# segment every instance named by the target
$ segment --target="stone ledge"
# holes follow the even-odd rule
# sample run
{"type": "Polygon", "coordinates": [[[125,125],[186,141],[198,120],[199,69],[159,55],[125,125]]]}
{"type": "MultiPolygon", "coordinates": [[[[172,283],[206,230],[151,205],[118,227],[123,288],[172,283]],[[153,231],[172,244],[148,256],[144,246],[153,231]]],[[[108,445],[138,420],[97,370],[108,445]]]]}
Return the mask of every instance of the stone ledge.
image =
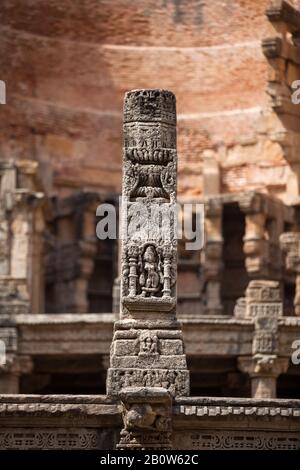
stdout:
{"type": "Polygon", "coordinates": [[[250,326],[254,323],[252,319],[244,318],[240,318],[238,319],[234,317],[228,317],[224,315],[212,316],[206,315],[200,316],[200,315],[196,318],[180,318],[180,322],[185,325],[189,325],[189,324],[193,325],[197,324],[202,325],[236,325],[238,326],[243,325],[250,326]]]}
{"type": "MultiPolygon", "coordinates": [[[[15,315],[14,318],[15,323],[19,325],[37,325],[50,324],[48,325],[57,324],[69,324],[88,323],[100,323],[113,324],[115,318],[115,314],[111,313],[102,313],[96,314],[84,313],[80,314],[70,313],[63,313],[59,314],[33,314],[15,315]]],[[[2,315],[1,318],[2,321],[2,315]]]]}
{"type": "MultiPolygon", "coordinates": [[[[103,313],[95,314],[85,313],[81,314],[63,313],[61,314],[22,314],[7,318],[5,315],[1,315],[1,324],[7,320],[9,320],[9,324],[21,325],[39,325],[80,324],[93,324],[97,323],[102,324],[112,325],[115,320],[115,314],[111,313],[103,313]]],[[[173,322],[176,328],[178,324],[193,325],[197,324],[222,325],[252,325],[252,319],[244,319],[219,315],[212,316],[204,315],[200,315],[192,318],[180,318],[180,322],[173,322]]],[[[296,326],[300,326],[300,317],[289,316],[285,317],[284,316],[279,319],[279,325],[296,326]]],[[[134,320],[128,320],[128,328],[132,328],[134,324],[134,320]]],[[[164,325],[163,320],[161,325],[164,325]]]]}
{"type": "Polygon", "coordinates": [[[300,408],[300,399],[260,399],[246,398],[224,397],[206,397],[203,396],[199,397],[177,397],[174,403],[176,405],[197,405],[201,406],[205,405],[224,406],[265,406],[274,407],[278,406],[283,407],[291,407],[300,408]]]}
{"type": "Polygon", "coordinates": [[[39,395],[34,394],[30,395],[20,394],[0,394],[0,404],[3,403],[25,404],[34,403],[71,404],[116,404],[116,402],[112,399],[106,395],[55,395],[57,394],[49,395],[39,395]]]}
{"type": "Polygon", "coordinates": [[[121,411],[118,404],[106,396],[84,396],[80,395],[76,396],[68,395],[0,395],[0,427],[14,428],[18,427],[34,429],[45,426],[46,427],[57,428],[61,427],[68,428],[78,427],[97,428],[119,428],[121,425],[121,411]]]}

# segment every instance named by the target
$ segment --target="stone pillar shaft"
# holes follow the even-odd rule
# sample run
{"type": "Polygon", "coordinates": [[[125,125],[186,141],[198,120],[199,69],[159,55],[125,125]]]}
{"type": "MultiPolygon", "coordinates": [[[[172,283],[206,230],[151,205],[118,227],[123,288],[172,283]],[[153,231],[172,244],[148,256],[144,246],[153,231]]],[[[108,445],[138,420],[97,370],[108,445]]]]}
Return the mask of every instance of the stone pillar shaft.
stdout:
{"type": "Polygon", "coordinates": [[[223,245],[222,222],[222,205],[220,200],[208,198],[205,203],[206,207],[206,216],[205,220],[206,236],[204,259],[204,268],[206,284],[205,297],[205,313],[209,315],[223,314],[223,308],[221,300],[221,284],[223,265],[223,245]]]}
{"type": "Polygon", "coordinates": [[[241,371],[249,374],[251,382],[251,394],[252,398],[276,398],[276,391],[277,379],[279,375],[287,370],[289,362],[288,358],[278,357],[278,320],[282,313],[282,305],[280,293],[280,284],[276,281],[255,280],[250,282],[246,291],[246,296],[245,300],[235,312],[240,316],[253,319],[254,325],[254,332],[252,344],[252,356],[238,358],[238,364],[241,371]]]}

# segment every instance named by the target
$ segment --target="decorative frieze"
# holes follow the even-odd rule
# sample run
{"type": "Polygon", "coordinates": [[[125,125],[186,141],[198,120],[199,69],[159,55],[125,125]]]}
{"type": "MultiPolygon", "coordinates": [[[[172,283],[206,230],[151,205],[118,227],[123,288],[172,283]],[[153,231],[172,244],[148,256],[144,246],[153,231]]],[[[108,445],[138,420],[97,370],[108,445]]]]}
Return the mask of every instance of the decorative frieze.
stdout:
{"type": "Polygon", "coordinates": [[[251,430],[223,430],[201,429],[203,430],[188,433],[184,433],[177,432],[174,437],[174,447],[180,449],[183,447],[188,450],[232,450],[300,450],[300,440],[298,432],[290,433],[270,432],[258,430],[251,431],[251,430]]]}
{"type": "Polygon", "coordinates": [[[61,429],[47,429],[40,428],[36,430],[19,428],[21,429],[10,429],[8,428],[0,431],[0,449],[3,450],[84,450],[95,450],[101,448],[101,431],[94,429],[73,429],[67,430],[63,428],[61,429]]]}

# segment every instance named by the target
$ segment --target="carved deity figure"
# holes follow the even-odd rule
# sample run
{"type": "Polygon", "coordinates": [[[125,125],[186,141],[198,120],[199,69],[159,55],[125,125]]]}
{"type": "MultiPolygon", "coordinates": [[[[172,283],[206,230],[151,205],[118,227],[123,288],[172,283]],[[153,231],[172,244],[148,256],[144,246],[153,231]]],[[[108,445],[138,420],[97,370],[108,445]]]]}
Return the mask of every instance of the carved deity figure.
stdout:
{"type": "Polygon", "coordinates": [[[140,335],[139,342],[139,355],[146,356],[157,355],[158,353],[158,338],[156,334],[150,334],[149,332],[145,332],[140,335]]]}
{"type": "Polygon", "coordinates": [[[142,291],[141,296],[144,297],[148,296],[152,296],[157,293],[161,289],[161,285],[163,282],[163,278],[155,248],[153,245],[148,245],[142,257],[140,264],[141,271],[142,271],[139,279],[139,283],[142,291]]]}

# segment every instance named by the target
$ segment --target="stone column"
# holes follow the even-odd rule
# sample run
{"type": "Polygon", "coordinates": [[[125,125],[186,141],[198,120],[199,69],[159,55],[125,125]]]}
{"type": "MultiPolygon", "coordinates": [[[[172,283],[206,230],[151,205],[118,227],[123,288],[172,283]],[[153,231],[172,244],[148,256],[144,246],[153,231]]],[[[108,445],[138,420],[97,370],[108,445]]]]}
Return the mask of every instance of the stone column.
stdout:
{"type": "Polygon", "coordinates": [[[296,317],[300,315],[300,233],[296,232],[285,232],[280,237],[280,242],[282,250],[286,253],[286,268],[290,271],[294,272],[296,277],[296,285],[294,303],[295,313],[296,317]]]}
{"type": "Polygon", "coordinates": [[[86,203],[83,205],[81,213],[77,215],[82,222],[82,231],[80,239],[78,241],[79,254],[78,267],[79,267],[78,274],[78,278],[75,282],[74,309],[77,313],[88,312],[89,308],[88,291],[88,286],[95,264],[95,258],[97,251],[97,240],[95,236],[95,213],[97,208],[98,200],[93,195],[89,201],[88,197],[86,203]]]}
{"type": "Polygon", "coordinates": [[[266,237],[266,223],[267,217],[265,205],[261,195],[254,192],[248,192],[240,199],[239,204],[240,209],[245,213],[245,230],[243,251],[245,255],[245,264],[249,277],[264,278],[268,276],[268,241],[266,237]]]}
{"type": "Polygon", "coordinates": [[[55,305],[52,304],[52,299],[48,297],[47,311],[54,312],[66,311],[73,313],[79,313],[88,312],[89,303],[88,290],[93,273],[97,251],[97,239],[95,233],[95,214],[99,201],[99,197],[96,193],[88,192],[81,192],[69,197],[58,199],[54,202],[52,223],[56,230],[56,237],[51,237],[47,252],[46,271],[46,288],[54,292],[55,305]]]}
{"type": "Polygon", "coordinates": [[[210,315],[223,314],[223,307],[221,301],[221,280],[223,265],[223,246],[222,223],[222,209],[223,209],[221,200],[217,198],[208,198],[205,202],[205,240],[204,261],[204,268],[206,285],[205,290],[205,313],[210,315]]]}
{"type": "Polygon", "coordinates": [[[221,180],[220,167],[216,157],[217,155],[215,151],[209,150],[205,150],[203,153],[203,192],[206,197],[215,195],[220,194],[221,184],[221,180]]]}
{"type": "MultiPolygon", "coordinates": [[[[126,441],[127,447],[156,448],[155,442],[161,448],[170,448],[168,436],[170,424],[165,415],[168,401],[165,396],[175,397],[189,395],[189,378],[183,346],[181,327],[176,318],[176,283],[177,279],[176,184],[177,174],[176,129],[176,105],[175,97],[171,92],[162,90],[136,90],[126,94],[124,104],[124,136],[122,210],[122,248],[120,320],[116,320],[107,380],[107,395],[121,398],[124,406],[131,408],[135,405],[140,410],[140,402],[144,400],[144,416],[133,420],[132,426],[128,426],[124,417],[124,428],[120,445],[126,441]],[[156,410],[159,402],[164,410],[162,418],[156,410]]],[[[141,412],[135,411],[134,416],[141,412]]]]}
{"type": "Polygon", "coordinates": [[[43,312],[43,298],[40,293],[43,286],[42,256],[44,220],[43,195],[39,190],[42,186],[37,182],[38,176],[38,166],[37,162],[22,161],[17,164],[0,161],[0,288],[0,313],[14,314],[43,312]]]}
{"type": "Polygon", "coordinates": [[[238,364],[241,371],[249,374],[251,381],[251,393],[253,398],[276,398],[276,384],[278,376],[287,370],[289,363],[289,358],[283,358],[278,356],[278,319],[282,314],[282,304],[280,294],[280,287],[278,281],[251,281],[246,291],[246,297],[244,305],[244,315],[242,315],[243,311],[238,309],[239,316],[243,316],[247,318],[252,318],[254,323],[254,331],[252,347],[252,356],[238,358],[238,364]]]}

